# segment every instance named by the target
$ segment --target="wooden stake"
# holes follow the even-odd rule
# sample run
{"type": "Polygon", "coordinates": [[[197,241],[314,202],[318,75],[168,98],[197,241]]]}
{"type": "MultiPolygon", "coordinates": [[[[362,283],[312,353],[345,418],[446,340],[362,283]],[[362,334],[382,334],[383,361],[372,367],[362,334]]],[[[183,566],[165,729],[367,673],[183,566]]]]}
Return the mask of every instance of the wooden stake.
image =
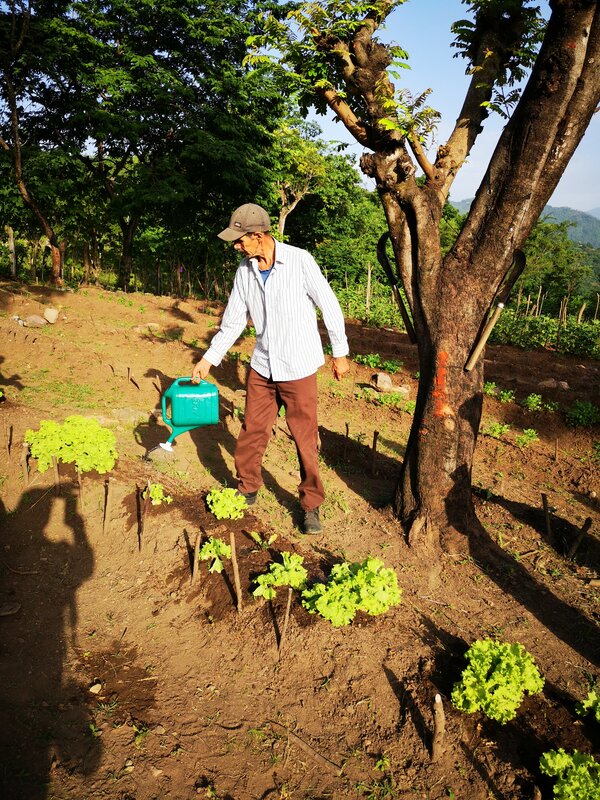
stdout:
{"type": "Polygon", "coordinates": [[[197,576],[199,557],[200,544],[202,535],[201,531],[197,531],[193,549],[193,556],[191,578],[191,584],[194,584],[197,576]]]}
{"type": "Polygon", "coordinates": [[[110,491],[111,483],[114,483],[114,478],[107,478],[104,483],[105,489],[104,516],[103,514],[103,534],[110,531],[112,519],[113,495],[110,491]]]}
{"type": "Polygon", "coordinates": [[[22,466],[25,483],[27,486],[29,483],[29,465],[28,461],[29,457],[29,443],[23,443],[21,458],[21,466],[22,466]]]}
{"type": "Polygon", "coordinates": [[[345,461],[347,457],[347,449],[349,438],[349,424],[347,421],[345,424],[345,440],[344,442],[343,457],[345,461]]]}
{"type": "Polygon", "coordinates": [[[286,610],[282,629],[279,641],[278,650],[278,659],[280,656],[282,648],[286,635],[290,614],[292,598],[293,590],[291,587],[288,587],[288,594],[286,610]]]}
{"type": "Polygon", "coordinates": [[[241,612],[243,603],[242,598],[241,587],[236,551],[234,531],[230,531],[231,560],[233,568],[234,580],[236,590],[237,602],[237,611],[241,612]]]}
{"type": "Polygon", "coordinates": [[[581,543],[590,529],[592,524],[592,517],[587,517],[583,525],[578,532],[567,553],[567,558],[572,559],[574,556],[581,543]]]}
{"type": "Polygon", "coordinates": [[[12,442],[12,436],[13,430],[12,425],[10,426],[7,425],[6,418],[3,421],[4,426],[5,444],[7,454],[7,458],[10,459],[12,442]]]}
{"type": "Polygon", "coordinates": [[[541,493],[543,507],[545,519],[546,531],[548,539],[551,544],[553,540],[553,534],[551,522],[551,517],[548,504],[548,499],[546,493],[541,493]]]}
{"type": "Polygon", "coordinates": [[[371,475],[374,476],[376,475],[376,469],[375,464],[376,462],[377,444],[379,433],[378,431],[374,431],[373,437],[372,448],[371,471],[371,475]]]}
{"type": "Polygon", "coordinates": [[[81,473],[78,467],[76,471],[77,477],[79,490],[79,494],[80,506],[82,517],[85,513],[84,497],[83,488],[83,481],[81,473]]]}
{"type": "Polygon", "coordinates": [[[55,489],[55,495],[58,496],[60,495],[60,477],[57,460],[56,456],[52,455],[52,462],[54,479],[55,489]]]}
{"type": "Polygon", "coordinates": [[[440,693],[435,695],[433,710],[434,724],[434,734],[432,744],[432,762],[437,761],[442,753],[445,730],[445,715],[442,700],[440,693]]]}

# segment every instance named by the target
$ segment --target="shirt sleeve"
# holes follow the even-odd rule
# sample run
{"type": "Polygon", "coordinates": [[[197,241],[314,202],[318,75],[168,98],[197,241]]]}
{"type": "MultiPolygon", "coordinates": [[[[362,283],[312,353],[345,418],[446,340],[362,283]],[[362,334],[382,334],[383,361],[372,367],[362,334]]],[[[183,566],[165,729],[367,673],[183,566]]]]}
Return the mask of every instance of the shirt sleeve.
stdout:
{"type": "Polygon", "coordinates": [[[348,356],[349,348],[345,330],[345,320],[338,300],[315,260],[309,253],[305,253],[303,261],[304,276],[307,293],[314,303],[321,311],[331,344],[333,357],[339,357],[348,356]]]}
{"type": "Polygon", "coordinates": [[[247,288],[245,282],[248,270],[240,266],[236,273],[232,290],[221,322],[220,329],[213,338],[209,348],[203,357],[214,366],[218,366],[230,348],[241,335],[249,320],[248,309],[246,300],[247,288]]]}

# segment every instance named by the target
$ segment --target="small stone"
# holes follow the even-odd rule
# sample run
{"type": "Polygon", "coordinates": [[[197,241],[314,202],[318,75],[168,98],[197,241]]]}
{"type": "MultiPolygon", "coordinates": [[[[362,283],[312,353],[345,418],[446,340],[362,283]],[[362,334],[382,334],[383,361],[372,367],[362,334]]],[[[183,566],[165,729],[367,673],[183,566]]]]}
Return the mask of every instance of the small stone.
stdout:
{"type": "Polygon", "coordinates": [[[568,390],[571,388],[570,387],[567,381],[559,381],[558,384],[558,388],[562,389],[563,390],[568,390]]]}
{"type": "Polygon", "coordinates": [[[159,776],[163,774],[163,770],[157,768],[153,766],[151,766],[150,770],[154,778],[158,778],[159,776]]]}
{"type": "Polygon", "coordinates": [[[24,326],[34,328],[39,328],[44,326],[49,323],[47,321],[44,317],[34,314],[28,316],[22,320],[20,320],[24,326]]]}
{"type": "Polygon", "coordinates": [[[558,384],[556,380],[552,378],[541,381],[537,384],[539,388],[556,388],[558,384]]]}
{"type": "Polygon", "coordinates": [[[55,324],[58,318],[59,314],[59,310],[52,308],[46,308],[43,313],[44,318],[51,324],[55,324]]]}
{"type": "Polygon", "coordinates": [[[160,724],[153,729],[156,734],[162,735],[166,733],[166,729],[160,724]]]}
{"type": "Polygon", "coordinates": [[[90,685],[89,689],[88,689],[90,693],[94,694],[98,694],[102,691],[102,686],[101,682],[97,681],[95,681],[90,685]]]}

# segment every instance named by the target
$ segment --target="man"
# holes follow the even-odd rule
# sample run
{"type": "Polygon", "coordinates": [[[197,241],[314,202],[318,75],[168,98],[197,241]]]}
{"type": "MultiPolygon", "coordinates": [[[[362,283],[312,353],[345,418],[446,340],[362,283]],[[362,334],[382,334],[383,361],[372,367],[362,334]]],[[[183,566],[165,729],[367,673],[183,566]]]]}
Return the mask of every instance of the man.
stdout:
{"type": "Polygon", "coordinates": [[[318,440],[316,371],[325,362],[317,325],[316,308],[321,310],[332,348],[332,373],[338,381],[349,371],[348,348],[342,311],[332,290],[309,252],[276,241],[270,234],[270,220],[266,210],[250,202],[235,209],[227,228],[217,235],[222,239],[232,242],[235,249],[244,255],[236,273],[232,290],[220,327],[205,355],[193,368],[192,379],[196,382],[206,377],[212,366],[217,366],[251,319],[256,331],[256,343],[248,374],[244,422],[236,445],[235,462],[239,491],[251,506],[255,502],[258,489],[262,486],[261,463],[280,405],[285,408],[287,423],[296,445],[300,464],[299,498],[304,513],[303,532],[312,534],[322,532],[319,508],[325,497],[319,473],[317,445],[318,440]]]}

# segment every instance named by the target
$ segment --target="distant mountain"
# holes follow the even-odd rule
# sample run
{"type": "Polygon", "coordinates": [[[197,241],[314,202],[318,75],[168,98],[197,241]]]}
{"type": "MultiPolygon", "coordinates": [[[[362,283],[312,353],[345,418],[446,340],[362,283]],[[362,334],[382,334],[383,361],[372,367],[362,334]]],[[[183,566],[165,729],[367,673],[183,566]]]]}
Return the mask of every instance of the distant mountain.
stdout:
{"type": "MultiPolygon", "coordinates": [[[[567,207],[555,207],[547,205],[542,213],[542,217],[545,221],[557,223],[565,221],[573,223],[568,232],[569,238],[573,241],[590,245],[595,248],[600,248],[600,207],[587,213],[567,207]]],[[[467,213],[473,200],[469,199],[456,202],[450,202],[461,214],[467,213]]]]}

